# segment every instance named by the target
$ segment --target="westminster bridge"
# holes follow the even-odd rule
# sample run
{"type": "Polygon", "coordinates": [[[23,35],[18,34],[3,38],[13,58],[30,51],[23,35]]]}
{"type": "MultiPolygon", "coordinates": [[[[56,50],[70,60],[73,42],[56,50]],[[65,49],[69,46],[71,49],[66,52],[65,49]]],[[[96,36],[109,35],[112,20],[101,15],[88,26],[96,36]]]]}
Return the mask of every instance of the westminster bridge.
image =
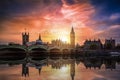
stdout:
{"type": "Polygon", "coordinates": [[[46,51],[50,51],[54,49],[56,49],[60,51],[68,50],[69,51],[73,48],[69,48],[61,47],[53,46],[49,47],[44,45],[34,45],[30,46],[18,45],[0,45],[0,50],[3,49],[8,49],[17,50],[15,49],[19,50],[23,50],[29,52],[33,50],[41,50],[41,49],[46,51]]]}
{"type": "Polygon", "coordinates": [[[51,55],[53,59],[59,57],[63,57],[65,58],[72,57],[76,56],[74,57],[111,57],[111,54],[108,53],[112,52],[119,52],[112,55],[114,58],[114,56],[120,58],[120,50],[116,51],[118,50],[113,51],[115,50],[105,50],[107,51],[103,50],[81,50],[74,48],[59,47],[55,46],[50,46],[50,47],[43,45],[34,45],[30,46],[18,45],[0,45],[0,59],[6,59],[6,57],[9,59],[21,59],[27,56],[28,57],[35,59],[43,59],[47,57],[45,56],[47,56],[51,57],[51,55]]]}
{"type": "Polygon", "coordinates": [[[44,57],[49,55],[56,56],[63,56],[61,55],[69,56],[75,52],[75,50],[71,48],[60,47],[54,46],[49,47],[44,45],[34,45],[30,46],[18,45],[1,45],[0,48],[0,58],[4,59],[4,57],[5,59],[7,55],[8,57],[9,58],[14,56],[15,58],[17,55],[17,58],[23,58],[24,56],[28,56],[33,58],[37,58],[41,57],[44,58],[44,57]]]}
{"type": "Polygon", "coordinates": [[[46,52],[70,52],[70,51],[75,49],[72,48],[60,47],[54,46],[50,46],[50,47],[43,45],[34,45],[30,46],[18,45],[0,45],[0,51],[23,51],[29,53],[37,51],[46,52]]]}

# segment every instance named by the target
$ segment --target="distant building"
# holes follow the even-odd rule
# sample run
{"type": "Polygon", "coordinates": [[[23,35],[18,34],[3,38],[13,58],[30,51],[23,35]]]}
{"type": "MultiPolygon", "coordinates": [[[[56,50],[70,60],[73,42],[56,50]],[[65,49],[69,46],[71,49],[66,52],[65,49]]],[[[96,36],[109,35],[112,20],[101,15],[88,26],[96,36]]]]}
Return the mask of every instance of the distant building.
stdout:
{"type": "Polygon", "coordinates": [[[94,41],[90,40],[86,40],[84,43],[84,49],[94,49],[92,50],[98,49],[102,49],[102,44],[100,40],[100,39],[96,40],[92,40],[94,41]]]}
{"type": "Polygon", "coordinates": [[[63,40],[58,39],[54,40],[51,41],[51,45],[60,47],[69,48],[75,48],[75,33],[73,27],[72,28],[70,34],[70,44],[67,43],[62,41],[63,40]]]}
{"type": "Polygon", "coordinates": [[[26,31],[22,33],[22,45],[26,45],[27,42],[29,42],[29,33],[27,33],[26,31]]]}
{"type": "Polygon", "coordinates": [[[39,36],[38,40],[36,40],[36,45],[42,45],[43,44],[40,33],[39,36]]]}
{"type": "Polygon", "coordinates": [[[51,43],[52,46],[62,47],[67,48],[69,48],[69,44],[65,42],[61,41],[63,40],[57,39],[56,40],[52,40],[51,43]]]}
{"type": "Polygon", "coordinates": [[[43,43],[42,38],[41,40],[41,36],[39,33],[39,38],[35,41],[29,42],[29,33],[26,32],[26,31],[22,33],[22,45],[28,45],[26,46],[37,45],[41,45],[54,46],[62,47],[67,48],[75,48],[75,33],[73,27],[72,28],[70,34],[70,44],[67,43],[62,41],[63,40],[58,39],[54,40],[51,41],[51,44],[47,43],[43,43]]]}
{"type": "Polygon", "coordinates": [[[42,42],[41,35],[39,33],[39,38],[35,41],[27,42],[26,44],[27,46],[36,45],[44,45],[46,43],[42,42]]]}
{"type": "Polygon", "coordinates": [[[72,28],[70,34],[70,42],[71,48],[75,48],[75,33],[73,27],[72,28]]]}
{"type": "Polygon", "coordinates": [[[104,48],[107,49],[114,49],[115,47],[115,39],[111,39],[113,38],[109,39],[106,39],[105,41],[104,48]]]}
{"type": "Polygon", "coordinates": [[[117,44],[116,49],[120,50],[120,44],[117,44]]]}

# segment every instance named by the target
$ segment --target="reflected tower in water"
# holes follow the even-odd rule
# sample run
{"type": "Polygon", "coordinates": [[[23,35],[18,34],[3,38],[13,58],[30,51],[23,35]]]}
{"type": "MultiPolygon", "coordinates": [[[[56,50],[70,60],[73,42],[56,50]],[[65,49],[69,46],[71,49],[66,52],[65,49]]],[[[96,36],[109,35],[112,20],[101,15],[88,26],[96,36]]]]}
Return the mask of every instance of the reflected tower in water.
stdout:
{"type": "Polygon", "coordinates": [[[29,67],[25,65],[27,64],[25,63],[23,63],[22,66],[22,76],[26,76],[24,77],[29,76],[29,67]]]}
{"type": "Polygon", "coordinates": [[[70,73],[72,80],[74,80],[75,72],[75,62],[74,58],[71,62],[70,67],[70,73]]]}
{"type": "Polygon", "coordinates": [[[42,68],[40,68],[38,70],[40,76],[42,68]]]}

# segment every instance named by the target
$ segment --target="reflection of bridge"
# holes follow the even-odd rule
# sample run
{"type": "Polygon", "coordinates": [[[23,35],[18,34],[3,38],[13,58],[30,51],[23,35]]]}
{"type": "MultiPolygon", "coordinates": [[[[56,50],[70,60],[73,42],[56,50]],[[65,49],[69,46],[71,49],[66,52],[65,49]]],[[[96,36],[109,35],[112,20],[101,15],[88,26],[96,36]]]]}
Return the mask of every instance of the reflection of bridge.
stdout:
{"type": "MultiPolygon", "coordinates": [[[[75,63],[78,65],[82,63],[83,66],[87,69],[109,69],[113,70],[111,69],[116,69],[116,61],[117,63],[120,62],[112,58],[107,58],[109,57],[105,58],[100,58],[86,57],[74,58],[76,57],[72,58],[68,58],[66,59],[62,58],[52,59],[49,57],[45,58],[47,59],[38,60],[34,60],[27,58],[28,60],[25,59],[21,61],[16,61],[14,60],[13,62],[9,60],[5,62],[2,62],[2,63],[11,65],[22,64],[22,76],[26,76],[28,75],[29,77],[29,67],[36,67],[36,69],[38,69],[40,75],[40,72],[42,68],[42,67],[47,65],[48,66],[50,65],[51,68],[58,69],[62,69],[63,66],[70,65],[70,70],[69,70],[72,80],[74,80],[75,72],[76,69],[75,68],[76,64],[75,66],[75,63]]],[[[84,70],[84,69],[82,66],[83,70],[84,70]]],[[[0,63],[1,65],[1,61],[0,63]]]]}
{"type": "Polygon", "coordinates": [[[11,50],[10,49],[14,51],[20,50],[21,51],[25,50],[23,51],[28,52],[39,51],[43,50],[41,51],[52,52],[69,52],[73,49],[69,48],[57,47],[56,46],[52,47],[50,47],[43,45],[36,45],[30,46],[16,45],[2,45],[4,46],[0,46],[0,50],[9,50],[7,49],[11,50]]]}

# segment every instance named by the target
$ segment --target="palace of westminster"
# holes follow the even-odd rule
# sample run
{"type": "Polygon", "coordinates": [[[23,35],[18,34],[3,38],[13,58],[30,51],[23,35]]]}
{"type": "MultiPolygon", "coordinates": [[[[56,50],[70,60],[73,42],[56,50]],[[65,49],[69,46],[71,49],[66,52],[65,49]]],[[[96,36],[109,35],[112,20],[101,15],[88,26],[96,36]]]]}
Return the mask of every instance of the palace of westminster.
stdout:
{"type": "Polygon", "coordinates": [[[41,45],[54,46],[60,47],[71,48],[69,47],[74,48],[75,48],[75,34],[73,26],[70,33],[70,44],[67,43],[60,40],[60,39],[53,40],[52,39],[51,44],[43,42],[41,38],[41,36],[39,33],[39,38],[35,41],[29,42],[29,33],[26,32],[26,30],[23,34],[22,32],[22,44],[27,46],[36,45],[41,45]]]}
{"type": "MultiPolygon", "coordinates": [[[[22,44],[25,45],[29,46],[34,45],[46,45],[51,47],[52,46],[62,47],[66,48],[70,48],[81,47],[79,45],[75,45],[75,34],[73,26],[70,33],[70,44],[68,43],[66,43],[60,40],[60,39],[53,40],[52,39],[51,44],[43,42],[41,38],[41,36],[39,33],[39,38],[35,41],[29,42],[29,32],[27,33],[26,31],[22,33],[22,44]]],[[[105,41],[104,46],[102,43],[100,39],[96,40],[85,40],[84,45],[83,44],[84,49],[87,49],[85,50],[90,49],[98,49],[96,50],[100,49],[104,49],[102,48],[109,49],[114,49],[115,48],[115,44],[116,44],[114,39],[110,38],[112,39],[105,39],[105,41]]]]}

